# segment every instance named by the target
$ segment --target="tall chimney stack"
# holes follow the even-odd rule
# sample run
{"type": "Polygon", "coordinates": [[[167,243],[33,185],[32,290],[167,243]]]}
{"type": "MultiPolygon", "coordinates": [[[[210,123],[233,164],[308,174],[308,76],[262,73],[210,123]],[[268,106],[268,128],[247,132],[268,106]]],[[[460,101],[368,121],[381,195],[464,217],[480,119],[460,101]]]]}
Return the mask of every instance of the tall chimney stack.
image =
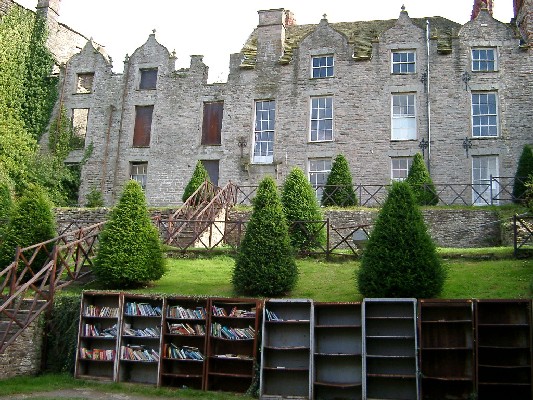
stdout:
{"type": "Polygon", "coordinates": [[[491,15],[493,14],[493,0],[474,0],[474,3],[472,12],[471,16],[471,20],[475,19],[479,13],[481,9],[486,8],[491,15]]]}

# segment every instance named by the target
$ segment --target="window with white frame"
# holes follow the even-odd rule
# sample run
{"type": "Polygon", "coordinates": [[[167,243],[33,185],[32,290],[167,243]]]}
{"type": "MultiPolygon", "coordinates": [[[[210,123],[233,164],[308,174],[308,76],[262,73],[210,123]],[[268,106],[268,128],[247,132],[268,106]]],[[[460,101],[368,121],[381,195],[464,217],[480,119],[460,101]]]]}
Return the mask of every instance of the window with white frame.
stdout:
{"type": "Polygon", "coordinates": [[[392,52],[392,62],[391,64],[392,68],[391,72],[394,74],[408,74],[416,72],[416,54],[414,50],[398,50],[392,52]]]}
{"type": "Polygon", "coordinates": [[[322,78],[333,77],[334,73],[334,58],[331,54],[326,56],[318,56],[312,57],[312,78],[322,78]]]}
{"type": "Polygon", "coordinates": [[[498,123],[497,100],[497,96],[495,92],[484,92],[480,93],[472,93],[472,137],[494,137],[498,135],[498,123]]]}
{"type": "Polygon", "coordinates": [[[395,181],[402,181],[407,178],[412,162],[412,157],[391,157],[391,179],[395,181]]]}
{"type": "Polygon", "coordinates": [[[255,102],[255,121],[253,155],[253,163],[273,163],[273,158],[274,132],[275,128],[275,100],[263,100],[255,102]]]}
{"type": "Polygon", "coordinates": [[[496,71],[497,67],[496,52],[496,48],[473,48],[472,51],[472,71],[476,72],[483,71],[496,71]]]}
{"type": "Polygon", "coordinates": [[[472,189],[473,205],[493,205],[498,203],[496,199],[499,192],[499,188],[498,181],[491,178],[499,176],[498,156],[494,155],[489,155],[485,156],[472,156],[472,189]]]}
{"type": "Polygon", "coordinates": [[[416,117],[415,94],[393,94],[392,97],[391,140],[413,140],[417,138],[416,129],[416,117]]]}
{"type": "Polygon", "coordinates": [[[131,162],[130,165],[130,179],[137,181],[141,186],[144,191],[146,189],[147,175],[147,169],[148,163],[146,162],[131,162]]]}
{"type": "Polygon", "coordinates": [[[310,123],[311,127],[310,138],[310,142],[325,141],[329,141],[333,140],[333,99],[330,95],[326,97],[315,97],[311,98],[311,119],[310,123]]]}
{"type": "Polygon", "coordinates": [[[323,191],[327,181],[327,178],[331,170],[332,162],[330,158],[318,158],[314,159],[309,159],[309,180],[311,184],[315,191],[316,196],[319,201],[322,199],[323,191]]]}

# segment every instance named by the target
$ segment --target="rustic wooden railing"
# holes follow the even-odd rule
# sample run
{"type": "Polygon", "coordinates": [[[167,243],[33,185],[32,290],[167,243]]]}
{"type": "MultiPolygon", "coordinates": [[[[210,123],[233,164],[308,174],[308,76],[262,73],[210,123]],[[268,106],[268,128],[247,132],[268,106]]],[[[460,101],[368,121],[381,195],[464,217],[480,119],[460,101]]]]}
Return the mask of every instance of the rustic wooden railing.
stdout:
{"type": "Polygon", "coordinates": [[[53,302],[55,291],[66,287],[90,272],[84,268],[92,265],[95,244],[104,223],[103,222],[71,232],[66,233],[48,241],[24,248],[17,248],[14,261],[0,272],[0,354],[44,311],[50,309],[53,302]]]}

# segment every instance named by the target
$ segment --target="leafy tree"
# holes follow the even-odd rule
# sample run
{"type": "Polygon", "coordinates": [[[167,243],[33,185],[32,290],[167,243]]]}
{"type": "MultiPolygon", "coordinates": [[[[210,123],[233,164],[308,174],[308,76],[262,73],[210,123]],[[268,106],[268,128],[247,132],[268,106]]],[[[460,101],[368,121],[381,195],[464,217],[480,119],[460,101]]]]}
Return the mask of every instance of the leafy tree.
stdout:
{"type": "Polygon", "coordinates": [[[281,196],[284,213],[291,228],[289,230],[291,243],[294,249],[301,251],[311,250],[325,244],[325,232],[321,224],[306,222],[293,225],[294,221],[322,221],[323,217],[317,202],[314,190],[303,172],[300,168],[295,167],[288,175],[285,180],[281,196]]]}
{"type": "Polygon", "coordinates": [[[523,201],[525,190],[526,192],[526,182],[529,176],[533,174],[533,148],[529,145],[525,145],[522,152],[518,162],[513,189],[513,198],[515,202],[519,202],[523,201]]]}
{"type": "Polygon", "coordinates": [[[144,194],[138,182],[130,180],[126,185],[118,203],[110,213],[109,219],[100,235],[99,246],[95,260],[93,270],[98,279],[109,287],[118,288],[137,287],[148,282],[160,279],[164,272],[164,260],[162,247],[156,227],[152,224],[147,211],[144,194]]]}
{"type": "Polygon", "coordinates": [[[418,205],[436,205],[438,202],[438,197],[433,183],[425,164],[422,154],[418,153],[414,156],[406,181],[410,186],[415,196],[416,201],[418,205]]]}
{"type": "Polygon", "coordinates": [[[334,161],[326,182],[321,201],[323,206],[335,206],[348,207],[357,205],[357,198],[353,189],[352,178],[347,160],[342,154],[338,154],[334,161]]]}
{"type": "Polygon", "coordinates": [[[195,169],[192,176],[190,180],[186,186],[182,197],[182,201],[185,202],[207,179],[209,182],[209,175],[202,162],[198,160],[195,169]]]}
{"type": "MultiPolygon", "coordinates": [[[[2,269],[11,263],[14,259],[16,246],[24,248],[56,237],[55,217],[52,211],[52,205],[44,191],[37,186],[30,185],[15,205],[5,233],[4,240],[0,246],[0,269],[2,269]]],[[[34,272],[38,271],[45,264],[49,257],[46,251],[40,251],[32,264],[34,272]]],[[[31,254],[25,254],[28,258],[31,254]]],[[[50,251],[51,247],[46,250],[50,251]]]]}
{"type": "Polygon", "coordinates": [[[232,282],[236,292],[252,295],[273,296],[282,295],[293,289],[297,280],[298,272],[290,242],[287,224],[274,180],[270,177],[265,177],[260,183],[257,194],[253,201],[253,211],[237,256],[235,267],[233,271],[232,282]]]}
{"type": "Polygon", "coordinates": [[[412,191],[406,182],[393,182],[390,192],[379,214],[363,255],[360,269],[358,273],[358,286],[361,293],[366,297],[405,297],[428,298],[438,296],[442,290],[446,274],[436,253],[435,246],[430,237],[412,191]]]}

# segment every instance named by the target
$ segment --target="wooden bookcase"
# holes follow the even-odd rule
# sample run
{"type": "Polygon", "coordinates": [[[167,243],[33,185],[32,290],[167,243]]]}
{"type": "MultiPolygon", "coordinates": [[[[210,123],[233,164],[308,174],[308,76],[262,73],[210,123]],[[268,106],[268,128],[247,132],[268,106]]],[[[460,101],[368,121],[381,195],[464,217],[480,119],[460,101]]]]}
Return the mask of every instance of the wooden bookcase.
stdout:
{"type": "Polygon", "coordinates": [[[320,303],[314,302],[314,347],[313,362],[314,368],[313,391],[315,398],[328,400],[339,399],[362,399],[362,334],[361,303],[320,303]]]}
{"type": "Polygon", "coordinates": [[[261,301],[257,299],[230,298],[212,298],[209,302],[209,332],[207,346],[206,381],[205,390],[216,390],[236,392],[245,392],[251,385],[254,378],[258,344],[257,337],[259,326],[259,318],[261,311],[261,301]]]}
{"type": "Polygon", "coordinates": [[[477,367],[478,387],[478,395],[480,399],[501,399],[505,398],[522,399],[532,400],[532,392],[531,343],[532,339],[531,324],[531,300],[476,300],[476,310],[477,367]]]}
{"type": "Polygon", "coordinates": [[[160,380],[160,386],[172,386],[182,388],[203,389],[205,385],[205,371],[207,342],[209,307],[207,298],[170,297],[164,300],[163,336],[161,357],[160,380]]]}
{"type": "Polygon", "coordinates": [[[285,397],[307,399],[313,398],[312,389],[312,355],[313,301],[306,299],[270,299],[265,302],[263,317],[260,389],[260,398],[264,399],[285,397]]]}
{"type": "Polygon", "coordinates": [[[123,309],[120,330],[120,344],[118,374],[118,381],[151,384],[157,385],[159,373],[159,358],[161,343],[161,334],[163,301],[162,297],[127,294],[123,299],[123,309]]]}
{"type": "Polygon", "coordinates": [[[474,309],[473,300],[419,300],[419,330],[421,385],[421,399],[435,400],[456,399],[467,400],[472,399],[476,392],[475,381],[474,309]]]}
{"type": "Polygon", "coordinates": [[[80,311],[79,331],[75,367],[75,377],[84,379],[93,378],[114,381],[116,376],[116,362],[118,351],[118,336],[121,306],[119,294],[115,293],[84,292],[82,296],[80,311]]]}
{"type": "Polygon", "coordinates": [[[418,399],[418,370],[417,347],[417,303],[416,299],[387,299],[373,298],[363,300],[363,374],[365,378],[363,382],[363,397],[369,400],[380,399],[400,399],[405,400],[418,399]]]}

